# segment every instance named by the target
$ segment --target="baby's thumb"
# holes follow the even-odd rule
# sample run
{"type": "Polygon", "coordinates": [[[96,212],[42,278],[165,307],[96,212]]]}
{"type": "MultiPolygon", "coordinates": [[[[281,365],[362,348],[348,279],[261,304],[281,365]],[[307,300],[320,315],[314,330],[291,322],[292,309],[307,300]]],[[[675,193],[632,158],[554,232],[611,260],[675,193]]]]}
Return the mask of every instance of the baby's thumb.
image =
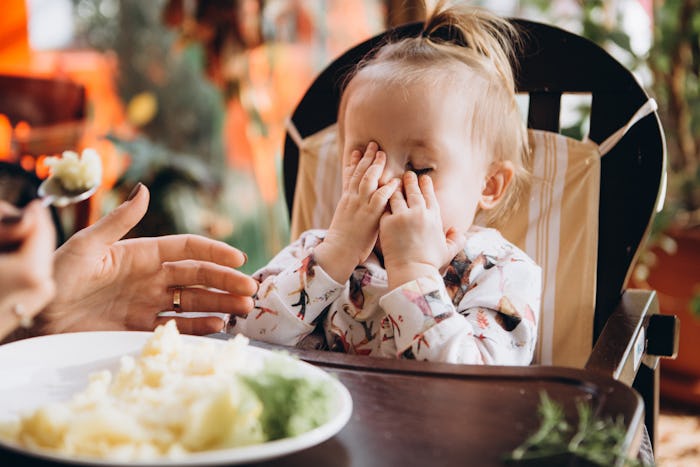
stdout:
{"type": "Polygon", "coordinates": [[[81,234],[89,237],[91,242],[96,242],[106,245],[110,245],[124,237],[143,217],[147,211],[150,195],[146,186],[139,182],[132,191],[127,200],[107,215],[99,220],[94,224],[84,230],[81,234]]]}
{"type": "Polygon", "coordinates": [[[446,241],[450,260],[456,256],[466,245],[466,234],[457,230],[453,227],[449,227],[446,233],[446,241]]]}

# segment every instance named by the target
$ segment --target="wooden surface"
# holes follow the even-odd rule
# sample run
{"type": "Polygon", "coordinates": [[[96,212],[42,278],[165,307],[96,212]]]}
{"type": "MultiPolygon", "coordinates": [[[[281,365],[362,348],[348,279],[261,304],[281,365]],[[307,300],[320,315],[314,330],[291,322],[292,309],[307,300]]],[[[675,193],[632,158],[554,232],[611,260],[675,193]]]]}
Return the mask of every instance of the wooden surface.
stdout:
{"type": "Polygon", "coordinates": [[[610,378],[581,370],[552,367],[483,367],[373,358],[316,351],[295,351],[300,357],[336,375],[352,394],[354,407],[352,418],[344,429],[332,439],[318,446],[262,465],[280,466],[331,465],[335,466],[450,465],[503,465],[503,457],[535,431],[539,424],[537,409],[542,391],[564,406],[569,419],[575,419],[577,400],[589,401],[598,416],[623,416],[628,429],[627,449],[632,455],[637,452],[643,421],[643,408],[639,396],[628,387],[610,378]]]}

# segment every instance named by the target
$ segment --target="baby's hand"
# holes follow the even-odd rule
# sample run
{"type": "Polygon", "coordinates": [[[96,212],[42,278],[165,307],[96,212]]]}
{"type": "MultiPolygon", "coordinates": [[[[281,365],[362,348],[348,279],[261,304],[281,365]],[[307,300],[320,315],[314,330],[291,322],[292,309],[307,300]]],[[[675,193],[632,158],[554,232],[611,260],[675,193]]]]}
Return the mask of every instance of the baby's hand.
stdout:
{"type": "Polygon", "coordinates": [[[388,276],[390,290],[404,283],[437,272],[444,266],[464,247],[465,237],[452,228],[444,232],[438,202],[434,192],[431,178],[426,175],[421,176],[419,181],[415,173],[411,171],[404,173],[403,179],[405,198],[400,190],[395,191],[389,201],[391,211],[384,214],[380,222],[379,236],[388,276]]]}
{"type": "Polygon", "coordinates": [[[353,151],[349,163],[343,170],[343,192],[324,240],[314,251],[316,261],[335,281],[342,283],[346,281],[356,266],[366,260],[375,245],[378,234],[379,220],[387,205],[389,199],[401,183],[397,178],[379,188],[379,181],[386,163],[386,154],[378,148],[376,143],[370,142],[365,150],[364,155],[358,150],[353,151]]]}

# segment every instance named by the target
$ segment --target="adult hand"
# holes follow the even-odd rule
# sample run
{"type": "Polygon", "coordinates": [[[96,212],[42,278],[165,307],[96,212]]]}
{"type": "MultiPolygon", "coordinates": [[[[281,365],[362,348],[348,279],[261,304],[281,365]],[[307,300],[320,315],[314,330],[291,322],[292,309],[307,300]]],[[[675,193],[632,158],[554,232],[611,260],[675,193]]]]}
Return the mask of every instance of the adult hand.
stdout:
{"type": "Polygon", "coordinates": [[[375,142],[369,142],[363,156],[357,149],[352,152],[348,165],[343,169],[343,183],[342,194],[323,242],[315,250],[315,259],[334,280],[341,283],[346,281],[356,266],[365,261],[372,251],[378,236],[379,220],[387,205],[389,198],[400,185],[396,178],[379,188],[379,181],[386,163],[386,154],[380,150],[375,142]]]}
{"type": "Polygon", "coordinates": [[[379,235],[390,288],[394,288],[404,283],[422,276],[439,272],[463,248],[466,241],[465,236],[450,227],[445,233],[440,212],[440,207],[434,191],[431,178],[423,174],[419,180],[414,172],[408,170],[403,177],[404,194],[400,191],[394,192],[389,201],[390,211],[383,214],[380,223],[379,235]]]}
{"type": "Polygon", "coordinates": [[[55,247],[55,230],[48,210],[37,201],[31,203],[22,211],[7,203],[0,200],[0,340],[22,324],[28,324],[29,320],[49,302],[54,294],[54,283],[52,277],[52,254],[55,247]]]}
{"type": "MultiPolygon", "coordinates": [[[[257,291],[257,283],[250,277],[234,269],[241,266],[246,260],[245,254],[225,243],[190,234],[120,240],[145,215],[150,194],[144,185],[139,184],[127,201],[93,225],[73,235],[54,255],[54,266],[57,289],[56,297],[37,319],[38,333],[49,333],[91,330],[150,330],[172,318],[157,316],[161,311],[174,310],[175,293],[179,294],[180,302],[179,311],[196,312],[220,312],[245,316],[253,307],[252,295],[257,291]]],[[[220,331],[225,323],[215,315],[195,318],[176,317],[178,327],[182,333],[205,334],[220,331]]]]}

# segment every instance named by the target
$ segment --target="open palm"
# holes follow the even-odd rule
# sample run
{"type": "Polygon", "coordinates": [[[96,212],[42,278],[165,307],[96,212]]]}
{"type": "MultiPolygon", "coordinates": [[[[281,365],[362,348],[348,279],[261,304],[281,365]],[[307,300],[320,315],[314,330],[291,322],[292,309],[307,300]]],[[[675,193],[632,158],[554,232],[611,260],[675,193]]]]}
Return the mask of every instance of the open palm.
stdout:
{"type": "MultiPolygon", "coordinates": [[[[38,321],[40,333],[92,330],[151,330],[168,319],[158,315],[163,311],[173,310],[173,287],[182,287],[181,310],[191,312],[217,312],[244,315],[253,307],[252,297],[258,285],[252,278],[234,269],[245,263],[245,255],[238,250],[221,242],[194,235],[178,235],[120,240],[145,214],[149,197],[148,191],[143,185],[133,198],[93,225],[71,237],[54,255],[54,275],[57,287],[56,299],[44,310],[38,321]]],[[[177,317],[178,327],[185,333],[204,334],[221,330],[224,322],[213,315],[196,318],[177,317]]]]}

